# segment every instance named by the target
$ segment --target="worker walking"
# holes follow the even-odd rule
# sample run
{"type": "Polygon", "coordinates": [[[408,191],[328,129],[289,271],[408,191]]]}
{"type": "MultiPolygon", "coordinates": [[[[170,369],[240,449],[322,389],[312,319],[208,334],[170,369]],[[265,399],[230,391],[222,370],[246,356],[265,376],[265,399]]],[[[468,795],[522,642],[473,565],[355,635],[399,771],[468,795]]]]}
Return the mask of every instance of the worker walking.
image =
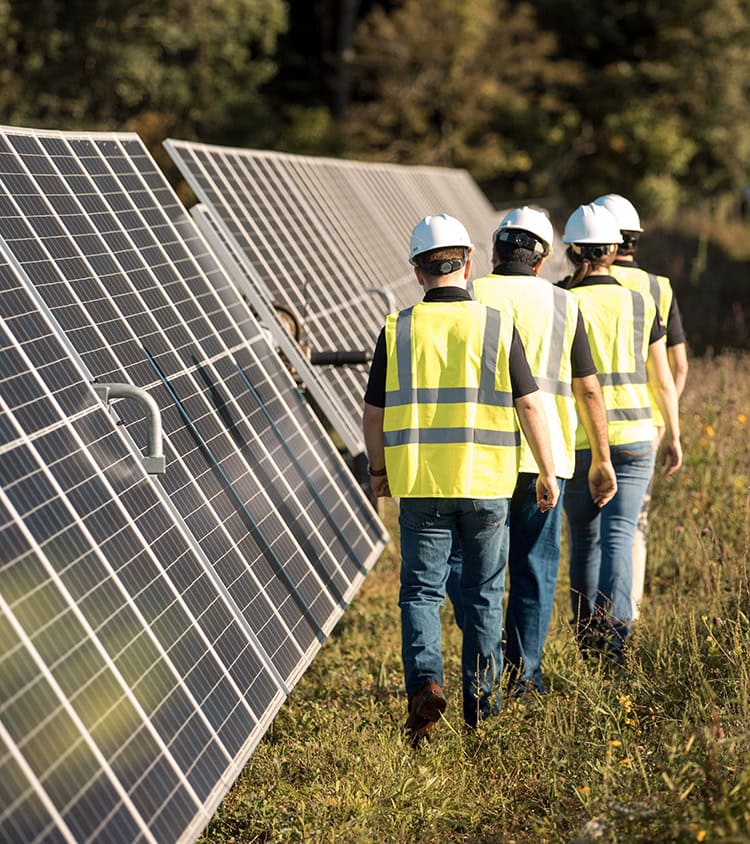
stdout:
{"type": "Polygon", "coordinates": [[[472,300],[466,289],[470,272],[472,244],[462,223],[443,214],[424,218],[414,227],[409,251],[416,277],[425,292],[424,299],[412,307],[389,315],[376,344],[364,404],[363,424],[373,495],[400,497],[402,652],[408,701],[407,733],[415,744],[430,731],[445,709],[439,609],[444,601],[453,532],[459,536],[464,554],[462,589],[464,617],[462,657],[463,718],[470,727],[499,708],[498,682],[502,668],[502,603],[508,543],[507,508],[517,477],[521,425],[540,470],[535,489],[539,508],[552,509],[559,498],[544,410],[521,343],[510,316],[472,300]]]}
{"type": "Polygon", "coordinates": [[[587,475],[592,458],[585,428],[579,424],[576,436],[576,462],[574,475],[565,488],[564,507],[569,522],[571,542],[570,576],[572,605],[578,643],[585,653],[594,648],[608,655],[614,662],[620,662],[631,623],[632,546],[639,509],[654,466],[654,428],[647,384],[652,388],[654,399],[665,421],[665,434],[661,441],[657,459],[665,465],[668,475],[678,469],[682,460],[677,409],[677,398],[662,337],[666,334],[652,298],[626,288],[608,273],[622,239],[616,218],[603,206],[591,204],[578,207],[569,217],[562,237],[575,270],[565,284],[579,302],[607,410],[610,453],[617,478],[618,492],[605,508],[597,508],[588,490],[587,475]]]}
{"type": "MultiPolygon", "coordinates": [[[[606,412],[588,341],[575,297],[538,276],[546,259],[550,255],[554,229],[545,213],[526,206],[509,211],[493,234],[492,273],[470,283],[476,300],[511,315],[521,338],[547,414],[558,486],[562,497],[566,480],[574,475],[576,419],[580,418],[591,444],[592,458],[588,481],[592,500],[601,508],[616,494],[615,474],[609,456],[606,412]]],[[[537,506],[535,491],[537,467],[529,445],[522,437],[519,473],[510,503],[509,590],[505,623],[505,657],[511,686],[519,694],[530,688],[545,691],[541,671],[542,653],[549,626],[559,566],[562,508],[541,511],[537,506]]],[[[453,552],[448,590],[461,626],[461,554],[453,552]]]]}
{"type": "MultiPolygon", "coordinates": [[[[638,212],[629,200],[617,194],[606,194],[594,200],[595,204],[602,205],[614,215],[619,225],[622,241],[618,246],[615,260],[609,271],[623,286],[653,297],[666,328],[666,343],[669,366],[673,376],[678,400],[684,390],[688,370],[687,345],[677,301],[668,278],[647,271],[639,266],[635,258],[642,229],[638,212]]],[[[632,559],[633,579],[631,597],[633,619],[638,618],[644,590],[647,552],[648,517],[653,479],[653,475],[642,503],[634,538],[632,559]]],[[[651,395],[651,402],[655,428],[655,442],[659,441],[664,432],[664,422],[655,399],[651,395]]]]}

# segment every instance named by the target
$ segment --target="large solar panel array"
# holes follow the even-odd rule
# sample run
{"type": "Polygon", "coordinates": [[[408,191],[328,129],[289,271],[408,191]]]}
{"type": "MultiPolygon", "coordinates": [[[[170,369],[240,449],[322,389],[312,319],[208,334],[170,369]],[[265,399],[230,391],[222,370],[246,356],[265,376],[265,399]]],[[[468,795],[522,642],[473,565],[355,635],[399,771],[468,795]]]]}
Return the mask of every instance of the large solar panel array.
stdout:
{"type": "Polygon", "coordinates": [[[379,555],[387,538],[377,517],[250,312],[136,135],[36,132],[0,129],[0,433],[0,530],[0,841],[188,841],[196,836],[379,555]],[[90,387],[90,381],[129,383],[145,389],[161,409],[167,470],[157,481],[145,474],[139,459],[144,413],[128,400],[107,411],[90,387]]]}
{"type": "MultiPolygon", "coordinates": [[[[420,290],[408,261],[408,239],[415,222],[426,214],[446,212],[464,221],[477,247],[476,271],[489,271],[489,239],[498,217],[469,174],[460,170],[367,163],[218,147],[169,139],[165,145],[204,207],[199,218],[208,237],[217,230],[234,260],[229,272],[267,320],[269,300],[289,304],[303,317],[307,341],[313,349],[342,348],[372,350],[388,309],[384,298],[371,291],[383,287],[398,307],[408,306],[420,298],[420,290]]],[[[342,414],[359,421],[368,368],[326,369],[323,374],[330,395],[339,399],[342,414]]]]}

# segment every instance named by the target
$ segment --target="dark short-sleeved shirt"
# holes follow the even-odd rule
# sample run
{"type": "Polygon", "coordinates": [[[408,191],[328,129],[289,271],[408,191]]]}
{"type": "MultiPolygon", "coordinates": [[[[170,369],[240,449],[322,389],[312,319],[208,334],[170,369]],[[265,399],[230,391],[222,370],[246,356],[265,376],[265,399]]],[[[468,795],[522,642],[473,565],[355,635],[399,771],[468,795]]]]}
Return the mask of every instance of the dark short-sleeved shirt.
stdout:
{"type": "MultiPolygon", "coordinates": [[[[514,326],[513,334],[509,354],[509,371],[513,398],[517,399],[536,391],[538,388],[528,364],[522,342],[514,326]]],[[[378,337],[374,351],[364,401],[371,405],[382,408],[386,407],[386,376],[387,354],[384,328],[378,337]]],[[[450,286],[431,289],[425,293],[424,302],[452,302],[469,300],[473,299],[466,290],[459,287],[450,286]]]]}
{"type": "MultiPolygon", "coordinates": [[[[597,370],[592,355],[582,316],[579,309],[576,328],[571,349],[571,374],[573,378],[585,377],[589,375],[596,374],[597,370]]],[[[510,276],[522,275],[535,276],[534,271],[528,265],[518,262],[507,262],[493,268],[493,274],[510,276]]]]}
{"type": "MultiPolygon", "coordinates": [[[[567,277],[557,282],[557,286],[560,286],[567,290],[571,290],[576,288],[601,284],[611,284],[622,286],[614,277],[607,275],[589,275],[573,288],[569,287],[570,277],[567,277]]],[[[667,333],[657,306],[655,316],[650,330],[649,345],[663,338],[667,333]]]]}
{"type": "MultiPolygon", "coordinates": [[[[676,295],[673,288],[672,293],[672,297],[666,324],[667,335],[667,347],[683,343],[687,343],[676,295]]],[[[631,262],[615,259],[614,264],[620,266],[642,269],[635,260],[631,262]]]]}

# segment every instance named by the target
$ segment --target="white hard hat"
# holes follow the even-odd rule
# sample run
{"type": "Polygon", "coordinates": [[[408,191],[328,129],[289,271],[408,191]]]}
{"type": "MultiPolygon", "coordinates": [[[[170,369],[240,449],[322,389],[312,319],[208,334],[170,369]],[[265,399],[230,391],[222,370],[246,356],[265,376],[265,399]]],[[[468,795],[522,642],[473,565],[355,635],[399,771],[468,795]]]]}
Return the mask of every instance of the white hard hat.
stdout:
{"type": "Polygon", "coordinates": [[[568,218],[562,238],[564,243],[589,244],[617,244],[622,243],[623,239],[616,219],[613,214],[601,205],[589,204],[579,206],[568,218]]]}
{"type": "Polygon", "coordinates": [[[543,253],[545,257],[550,254],[554,235],[552,225],[547,215],[540,211],[527,206],[523,206],[512,210],[502,219],[499,225],[493,233],[492,240],[493,246],[502,230],[515,230],[529,233],[544,246],[543,253]]]}
{"type": "Polygon", "coordinates": [[[601,196],[593,200],[593,204],[605,207],[609,211],[613,214],[617,221],[621,231],[633,231],[642,232],[639,216],[635,207],[628,199],[618,194],[610,193],[601,196]]]}
{"type": "Polygon", "coordinates": [[[472,245],[470,237],[464,225],[455,218],[443,213],[438,215],[428,216],[419,221],[412,231],[410,246],[410,261],[414,264],[414,258],[423,253],[436,249],[446,247],[463,247],[471,249],[472,245]]]}

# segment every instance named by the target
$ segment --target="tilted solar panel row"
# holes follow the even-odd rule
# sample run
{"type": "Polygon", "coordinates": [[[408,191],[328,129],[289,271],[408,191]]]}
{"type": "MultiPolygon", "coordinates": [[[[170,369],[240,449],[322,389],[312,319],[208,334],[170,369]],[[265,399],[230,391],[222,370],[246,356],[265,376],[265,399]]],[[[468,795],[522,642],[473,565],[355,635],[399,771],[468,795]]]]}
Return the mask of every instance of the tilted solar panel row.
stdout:
{"type": "MultiPolygon", "coordinates": [[[[489,239],[499,218],[468,173],[456,170],[336,160],[263,151],[232,149],[169,139],[166,148],[205,208],[200,215],[208,237],[214,227],[231,248],[230,273],[249,295],[288,304],[303,317],[308,345],[315,349],[342,348],[372,350],[390,306],[405,307],[420,299],[420,289],[407,260],[410,229],[423,215],[448,212],[466,223],[477,248],[476,269],[489,270],[489,239]],[[213,223],[205,223],[207,214],[213,217],[213,223]],[[387,296],[376,295],[381,288],[387,296]]],[[[340,400],[341,414],[359,422],[367,372],[366,366],[341,369],[328,368],[322,375],[332,395],[340,400]]]]}
{"type": "Polygon", "coordinates": [[[206,820],[204,805],[240,755],[262,735],[264,714],[280,704],[285,694],[251,632],[227,600],[225,588],[144,473],[121,430],[106,411],[16,273],[0,262],[0,429],[2,433],[0,508],[2,563],[0,570],[0,676],[2,680],[0,779],[0,840],[25,842],[61,836],[70,840],[171,840],[196,821],[206,820]]]}
{"type": "Polygon", "coordinates": [[[2,649],[0,677],[3,686],[0,782],[8,793],[0,817],[10,840],[189,840],[196,835],[381,552],[386,536],[375,514],[273,349],[137,136],[82,134],[0,130],[0,243],[5,259],[3,305],[2,427],[2,520],[10,540],[0,550],[2,649]],[[161,408],[167,471],[157,482],[144,475],[130,441],[142,440],[143,413],[131,402],[116,403],[117,428],[86,381],[131,383],[145,389],[161,408]],[[47,726],[60,722],[53,742],[47,726]]]}

